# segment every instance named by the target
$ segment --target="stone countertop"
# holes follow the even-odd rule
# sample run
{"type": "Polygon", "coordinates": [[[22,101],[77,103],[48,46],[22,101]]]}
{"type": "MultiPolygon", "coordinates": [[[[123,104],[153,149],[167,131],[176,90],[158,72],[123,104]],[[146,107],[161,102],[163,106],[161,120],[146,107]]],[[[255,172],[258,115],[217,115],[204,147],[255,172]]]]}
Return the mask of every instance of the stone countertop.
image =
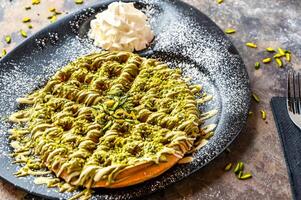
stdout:
{"type": "MultiPolygon", "coordinates": [[[[254,114],[249,119],[247,125],[239,136],[230,147],[231,153],[223,154],[206,166],[191,176],[161,192],[149,196],[148,200],[157,199],[200,199],[204,200],[223,199],[291,199],[291,193],[283,155],[270,107],[270,99],[274,96],[284,96],[286,72],[289,68],[301,69],[301,1],[295,0],[226,0],[220,5],[214,0],[184,0],[189,4],[193,5],[207,15],[223,29],[233,28],[238,31],[234,34],[229,36],[239,51],[246,65],[250,77],[252,90],[261,98],[260,103],[252,103],[251,110],[254,114]],[[281,69],[277,67],[275,63],[261,66],[259,70],[254,70],[254,63],[264,58],[268,54],[263,50],[267,47],[290,49],[292,53],[292,62],[281,69]],[[228,162],[244,161],[247,171],[252,172],[253,178],[245,181],[237,180],[232,172],[223,172],[224,167],[228,162]],[[254,42],[258,45],[258,49],[252,49],[245,46],[245,42],[254,42]],[[267,121],[260,119],[260,113],[262,109],[267,111],[267,121]]],[[[98,0],[85,0],[84,5],[76,5],[73,0],[42,0],[39,5],[32,6],[31,10],[26,11],[25,7],[31,4],[31,0],[1,0],[0,11],[0,25],[1,29],[0,38],[0,52],[5,48],[8,52],[23,40],[19,33],[20,29],[26,30],[29,36],[50,23],[47,17],[52,14],[47,10],[53,7],[64,13],[59,18],[69,12],[79,9],[86,4],[95,2],[98,0]],[[27,24],[22,23],[23,17],[30,17],[33,28],[28,30],[27,24]],[[12,35],[12,40],[11,44],[5,44],[5,35],[12,35]]],[[[11,200],[18,199],[38,199],[14,187],[10,184],[0,181],[0,193],[1,199],[11,200]]]]}

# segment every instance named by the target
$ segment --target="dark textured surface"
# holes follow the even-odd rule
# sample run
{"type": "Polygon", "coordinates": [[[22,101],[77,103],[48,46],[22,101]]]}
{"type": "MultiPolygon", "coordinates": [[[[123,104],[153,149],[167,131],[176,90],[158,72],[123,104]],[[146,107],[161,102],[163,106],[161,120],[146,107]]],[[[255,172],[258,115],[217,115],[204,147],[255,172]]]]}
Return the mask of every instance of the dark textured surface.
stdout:
{"type": "MultiPolygon", "coordinates": [[[[236,199],[291,199],[291,193],[282,151],[270,108],[269,103],[272,96],[283,96],[285,88],[285,72],[294,65],[295,69],[301,69],[301,20],[301,1],[297,0],[224,0],[224,4],[218,5],[215,0],[184,0],[193,5],[207,15],[223,29],[233,27],[238,32],[230,37],[242,56],[247,67],[251,81],[251,87],[261,98],[260,104],[253,103],[251,109],[255,114],[249,118],[247,126],[230,148],[232,153],[221,155],[207,166],[188,178],[178,183],[173,185],[163,192],[152,195],[149,199],[201,199],[205,200],[236,199]],[[292,50],[293,54],[292,65],[288,65],[283,69],[276,68],[274,64],[262,66],[260,70],[254,70],[253,64],[267,55],[263,49],[269,46],[276,48],[280,46],[292,50]],[[226,163],[239,161],[244,160],[247,170],[253,172],[253,179],[246,181],[238,181],[232,173],[226,173],[222,170],[226,163]],[[255,41],[259,47],[258,49],[250,49],[244,46],[244,42],[255,41]],[[260,119],[260,109],[267,110],[267,123],[260,119]]],[[[51,0],[43,0],[40,6],[36,6],[29,12],[24,10],[25,6],[30,4],[30,0],[15,1],[2,0],[0,7],[0,17],[1,37],[3,42],[5,34],[10,34],[14,36],[12,44],[8,45],[4,42],[0,46],[10,50],[23,39],[17,32],[21,28],[27,30],[26,25],[22,24],[21,19],[26,16],[32,17],[34,29],[28,31],[29,35],[49,24],[47,19],[49,7],[55,7],[61,11],[69,12],[80,8],[81,6],[75,5],[72,0],[65,1],[51,0]],[[39,12],[40,17],[36,16],[39,12]]],[[[0,182],[1,197],[8,200],[21,199],[25,194],[11,185],[0,182]]],[[[97,0],[86,0],[86,4],[97,0]]]]}
{"type": "Polygon", "coordinates": [[[299,128],[291,121],[287,112],[286,105],[286,98],[277,97],[273,97],[271,101],[271,105],[273,112],[276,124],[284,153],[286,161],[292,189],[294,199],[299,200],[301,199],[301,167],[300,163],[301,155],[301,132],[299,128]]]}

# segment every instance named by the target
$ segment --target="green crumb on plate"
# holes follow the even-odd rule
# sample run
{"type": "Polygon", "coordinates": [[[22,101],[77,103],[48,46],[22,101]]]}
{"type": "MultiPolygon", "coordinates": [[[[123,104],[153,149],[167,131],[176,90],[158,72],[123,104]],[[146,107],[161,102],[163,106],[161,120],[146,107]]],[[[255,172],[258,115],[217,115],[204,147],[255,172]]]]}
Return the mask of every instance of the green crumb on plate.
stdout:
{"type": "Polygon", "coordinates": [[[236,30],[234,29],[228,28],[230,29],[226,29],[225,32],[227,34],[232,34],[236,32],[236,30]]]}
{"type": "Polygon", "coordinates": [[[77,4],[83,4],[84,2],[84,0],[75,0],[73,1],[77,4]]]}
{"type": "Polygon", "coordinates": [[[59,11],[55,11],[54,14],[57,15],[61,15],[63,13],[59,11]]]}
{"type": "Polygon", "coordinates": [[[36,5],[40,4],[40,0],[32,0],[32,5],[36,5]]]}
{"type": "Polygon", "coordinates": [[[7,44],[11,43],[11,36],[7,36],[6,35],[5,40],[7,44]]]}
{"type": "Polygon", "coordinates": [[[27,37],[27,33],[23,30],[20,30],[20,33],[22,37],[26,38],[27,37]]]}
{"type": "Polygon", "coordinates": [[[51,15],[50,22],[53,23],[57,20],[57,18],[54,14],[52,17],[51,15]]]}
{"type": "Polygon", "coordinates": [[[48,10],[51,12],[56,12],[56,8],[49,8],[48,10]]]}
{"type": "Polygon", "coordinates": [[[3,49],[2,52],[2,56],[1,54],[2,57],[6,55],[7,53],[6,49],[3,49]]]}
{"type": "Polygon", "coordinates": [[[28,17],[24,17],[22,20],[23,23],[26,23],[31,21],[32,20],[28,17]]]}
{"type": "Polygon", "coordinates": [[[257,45],[254,43],[249,42],[245,44],[247,45],[245,46],[252,48],[257,48],[257,45]]]}

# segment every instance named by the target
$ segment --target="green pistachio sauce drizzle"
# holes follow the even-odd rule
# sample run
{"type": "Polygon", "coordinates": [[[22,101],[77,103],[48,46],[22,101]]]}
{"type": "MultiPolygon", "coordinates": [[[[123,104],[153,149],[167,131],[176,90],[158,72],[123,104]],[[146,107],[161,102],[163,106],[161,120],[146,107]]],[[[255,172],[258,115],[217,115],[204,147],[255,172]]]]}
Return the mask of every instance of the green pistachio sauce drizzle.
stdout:
{"type": "MultiPolygon", "coordinates": [[[[64,171],[69,175],[65,183],[56,178],[45,178],[41,177],[35,182],[39,184],[43,183],[51,187],[58,186],[63,191],[72,191],[78,186],[92,187],[97,181],[106,180],[108,184],[114,182],[117,175],[124,170],[145,163],[152,162],[158,164],[165,161],[165,154],[172,154],[180,158],[186,153],[193,150],[206,136],[200,127],[207,116],[199,112],[198,103],[202,104],[212,98],[211,96],[201,95],[201,87],[197,85],[189,85],[181,77],[181,71],[177,69],[171,69],[166,65],[154,59],[145,59],[130,52],[115,52],[95,53],[82,57],[64,67],[55,74],[44,87],[22,98],[16,99],[19,103],[27,105],[26,108],[11,115],[9,119],[18,126],[10,131],[11,146],[15,149],[13,155],[16,163],[20,163],[22,167],[16,174],[17,176],[34,175],[47,176],[50,172],[47,168],[51,170],[57,169],[56,177],[59,177],[64,171]]],[[[212,134],[212,129],[207,128],[208,133],[212,134]]],[[[85,197],[91,194],[84,191],[85,197]]],[[[212,111],[207,114],[212,116],[212,111]]]]}

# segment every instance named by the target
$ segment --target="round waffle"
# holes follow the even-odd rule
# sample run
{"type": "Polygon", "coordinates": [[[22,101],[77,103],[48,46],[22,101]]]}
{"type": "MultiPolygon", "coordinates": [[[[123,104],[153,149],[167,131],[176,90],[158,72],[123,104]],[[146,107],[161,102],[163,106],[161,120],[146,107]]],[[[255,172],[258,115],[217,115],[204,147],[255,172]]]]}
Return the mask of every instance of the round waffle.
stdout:
{"type": "MultiPolygon", "coordinates": [[[[17,99],[21,103],[29,106],[10,116],[10,120],[20,125],[11,130],[12,135],[11,139],[18,143],[16,154],[22,149],[30,152],[31,156],[39,158],[39,162],[46,166],[71,185],[90,187],[105,187],[118,188],[136,184],[160,175],[171,167],[191,149],[196,138],[200,137],[200,116],[195,96],[200,90],[200,86],[190,86],[182,79],[180,70],[171,68],[157,60],[143,58],[136,54],[116,51],[96,53],[82,57],[62,68],[50,79],[44,87],[25,97],[17,99]]],[[[30,157],[27,163],[33,162],[30,157]]]]}

